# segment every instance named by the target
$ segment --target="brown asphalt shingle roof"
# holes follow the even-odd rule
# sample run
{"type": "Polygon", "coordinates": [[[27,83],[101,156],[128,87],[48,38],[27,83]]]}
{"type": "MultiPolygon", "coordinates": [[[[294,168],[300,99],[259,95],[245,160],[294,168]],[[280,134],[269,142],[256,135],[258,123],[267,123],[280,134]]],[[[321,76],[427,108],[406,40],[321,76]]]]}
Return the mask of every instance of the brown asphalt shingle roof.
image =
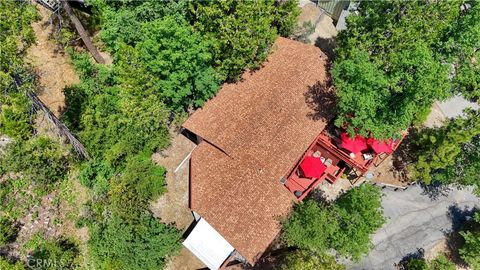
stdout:
{"type": "Polygon", "coordinates": [[[280,178],[286,174],[325,126],[331,106],[331,102],[322,103],[315,107],[310,97],[312,93],[320,93],[327,91],[318,86],[327,80],[326,68],[327,58],[318,48],[280,37],[273,46],[273,51],[262,68],[252,73],[246,72],[240,82],[233,84],[225,84],[216,97],[207,102],[203,108],[198,110],[184,123],[184,127],[205,139],[193,152],[191,159],[191,208],[200,215],[210,224],[244,257],[253,265],[280,231],[279,218],[288,215],[295,197],[280,182],[280,178]],[[318,112],[314,110],[322,110],[327,113],[318,112]]]}

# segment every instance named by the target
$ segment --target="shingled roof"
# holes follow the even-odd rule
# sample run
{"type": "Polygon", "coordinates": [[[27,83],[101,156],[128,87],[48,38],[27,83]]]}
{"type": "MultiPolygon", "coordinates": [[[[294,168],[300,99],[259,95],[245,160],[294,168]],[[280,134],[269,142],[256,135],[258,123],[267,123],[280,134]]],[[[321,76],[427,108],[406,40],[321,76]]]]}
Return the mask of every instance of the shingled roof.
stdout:
{"type": "Polygon", "coordinates": [[[326,97],[331,90],[323,88],[328,76],[326,72],[327,57],[316,47],[279,37],[273,47],[273,51],[262,68],[256,71],[244,73],[241,81],[234,84],[225,84],[215,98],[207,102],[203,108],[196,111],[182,126],[204,139],[192,153],[190,179],[190,197],[191,209],[198,213],[222,235],[238,252],[252,264],[257,261],[281,230],[279,219],[289,213],[295,198],[280,182],[281,177],[285,176],[316,137],[325,127],[333,101],[316,97],[321,96],[326,97]]]}

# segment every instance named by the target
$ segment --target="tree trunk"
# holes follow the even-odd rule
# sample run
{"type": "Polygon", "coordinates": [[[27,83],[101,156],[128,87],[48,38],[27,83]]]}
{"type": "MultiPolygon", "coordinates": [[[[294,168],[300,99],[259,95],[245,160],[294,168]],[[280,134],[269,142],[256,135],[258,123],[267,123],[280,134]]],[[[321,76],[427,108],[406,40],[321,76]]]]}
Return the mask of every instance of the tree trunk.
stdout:
{"type": "Polygon", "coordinates": [[[106,63],[104,59],[100,54],[96,47],[94,46],[86,32],[86,31],[83,26],[79,20],[73,13],[72,9],[67,1],[62,1],[64,9],[72,22],[87,48],[90,52],[93,57],[98,63],[102,64],[106,63]]]}

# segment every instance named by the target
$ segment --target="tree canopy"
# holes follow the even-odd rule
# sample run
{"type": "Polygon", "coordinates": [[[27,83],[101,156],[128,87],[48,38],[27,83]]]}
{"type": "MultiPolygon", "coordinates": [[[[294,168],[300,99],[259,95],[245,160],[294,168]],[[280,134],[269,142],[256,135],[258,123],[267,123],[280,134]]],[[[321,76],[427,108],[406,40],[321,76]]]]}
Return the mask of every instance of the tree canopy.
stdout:
{"type": "Polygon", "coordinates": [[[460,233],[463,238],[465,242],[459,250],[461,257],[472,269],[476,269],[480,268],[480,211],[477,210],[473,217],[474,225],[470,230],[466,230],[461,232],[460,233]]]}
{"type": "Polygon", "coordinates": [[[334,204],[329,206],[317,203],[311,199],[297,205],[292,213],[284,223],[283,228],[283,238],[289,246],[293,246],[318,253],[322,253],[332,248],[340,254],[344,256],[350,256],[355,260],[359,260],[361,256],[367,253],[371,249],[370,235],[383,225],[385,221],[381,207],[381,194],[379,188],[371,185],[364,185],[349,190],[346,194],[342,195],[334,204]]]}
{"type": "Polygon", "coordinates": [[[465,174],[470,175],[471,170],[479,166],[475,158],[475,143],[472,144],[472,140],[480,135],[480,112],[469,111],[466,117],[461,117],[451,120],[444,127],[419,130],[413,141],[413,145],[416,158],[416,162],[413,169],[413,177],[428,183],[432,182],[432,177],[443,182],[454,182],[455,179],[465,183],[472,182],[469,180],[461,180],[465,174]]]}
{"type": "Polygon", "coordinates": [[[452,80],[449,78],[451,71],[445,55],[441,53],[443,41],[460,17],[460,2],[403,1],[363,1],[359,3],[358,13],[348,16],[348,29],[339,33],[337,53],[332,72],[333,81],[339,96],[339,114],[335,125],[342,126],[347,125],[349,133],[358,133],[379,138],[394,137],[407,128],[415,121],[423,121],[429,111],[434,100],[443,100],[452,93],[452,80]]]}
{"type": "Polygon", "coordinates": [[[237,79],[245,68],[258,68],[269,54],[271,44],[275,41],[278,34],[285,36],[292,34],[299,11],[295,1],[290,0],[284,1],[267,0],[251,1],[220,0],[222,1],[194,1],[190,3],[190,19],[196,31],[202,34],[211,44],[211,50],[216,68],[223,79],[237,79]]]}
{"type": "Polygon", "coordinates": [[[453,63],[456,75],[454,78],[454,89],[461,93],[466,97],[478,101],[480,98],[480,64],[477,59],[480,59],[480,22],[478,19],[480,16],[480,5],[475,0],[468,3],[472,7],[466,10],[456,23],[452,27],[445,39],[443,47],[443,53],[447,56],[449,61],[453,63]]]}

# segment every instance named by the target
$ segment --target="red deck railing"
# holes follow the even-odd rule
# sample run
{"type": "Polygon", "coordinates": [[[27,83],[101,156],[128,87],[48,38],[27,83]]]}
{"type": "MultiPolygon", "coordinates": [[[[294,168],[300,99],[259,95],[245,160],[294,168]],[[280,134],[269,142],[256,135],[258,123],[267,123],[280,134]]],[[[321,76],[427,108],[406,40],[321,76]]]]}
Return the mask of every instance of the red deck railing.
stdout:
{"type": "MultiPolygon", "coordinates": [[[[376,154],[371,160],[365,160],[362,155],[358,155],[353,158],[343,150],[338,147],[335,138],[331,137],[322,131],[304,153],[295,165],[290,170],[287,175],[285,186],[296,196],[299,201],[303,200],[318,184],[325,180],[333,184],[339,179],[346,169],[346,166],[341,167],[337,166],[340,161],[342,161],[349,167],[357,171],[357,179],[367,172],[372,165],[378,166],[389,154],[383,156],[376,154]],[[321,150],[322,156],[327,157],[334,161],[327,168],[321,177],[317,179],[305,178],[298,175],[299,166],[306,156],[310,156],[316,151],[314,149],[321,150]]],[[[393,150],[396,150],[406,134],[403,134],[399,141],[394,144],[393,150]]]]}

